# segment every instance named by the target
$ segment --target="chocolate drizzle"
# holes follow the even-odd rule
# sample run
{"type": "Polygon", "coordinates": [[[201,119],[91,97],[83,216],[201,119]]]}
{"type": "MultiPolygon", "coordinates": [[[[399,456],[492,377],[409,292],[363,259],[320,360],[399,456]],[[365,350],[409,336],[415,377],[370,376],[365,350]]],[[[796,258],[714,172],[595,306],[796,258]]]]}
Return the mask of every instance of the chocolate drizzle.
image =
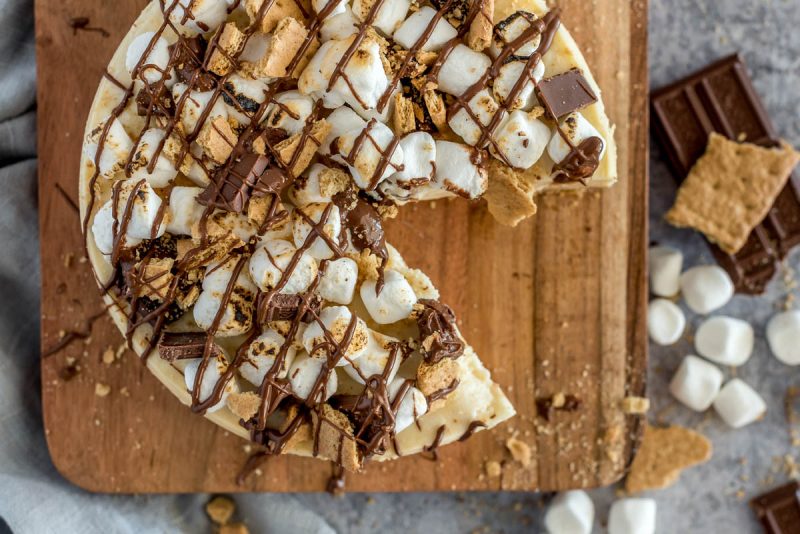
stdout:
{"type": "Polygon", "coordinates": [[[457,331],[455,324],[455,315],[449,307],[435,300],[423,299],[418,302],[424,307],[417,315],[417,322],[419,330],[423,356],[426,362],[432,364],[437,363],[446,358],[456,359],[463,354],[464,344],[457,331]]]}

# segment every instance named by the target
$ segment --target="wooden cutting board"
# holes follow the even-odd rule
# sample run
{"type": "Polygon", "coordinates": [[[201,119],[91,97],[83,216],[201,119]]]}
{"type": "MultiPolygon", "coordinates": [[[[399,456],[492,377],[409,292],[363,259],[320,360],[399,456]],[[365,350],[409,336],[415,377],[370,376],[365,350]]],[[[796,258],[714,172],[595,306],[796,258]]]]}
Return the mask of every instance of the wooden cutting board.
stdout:
{"type": "MultiPolygon", "coordinates": [[[[370,464],[364,474],[347,477],[349,491],[474,490],[506,489],[551,491],[608,484],[622,477],[639,434],[639,419],[623,415],[620,404],[625,395],[643,395],[646,368],[647,124],[646,0],[560,0],[565,22],[582,48],[602,88],[619,144],[620,182],[610,191],[543,196],[537,217],[513,230],[496,224],[482,205],[459,201],[407,207],[389,229],[390,238],[411,264],[426,270],[460,318],[462,331],[514,403],[520,415],[495,430],[441,449],[438,464],[422,458],[406,458],[388,465],[370,464]],[[549,422],[537,416],[535,400],[558,393],[573,394],[582,402],[576,413],[557,412],[549,422]],[[512,459],[504,443],[513,435],[529,446],[533,458],[527,467],[512,459]],[[502,462],[502,476],[488,478],[483,471],[488,460],[502,462]]],[[[330,474],[329,464],[309,459],[274,457],[241,487],[234,478],[248,457],[246,444],[180,405],[130,352],[108,364],[102,353],[117,350],[123,339],[108,317],[95,322],[90,336],[42,359],[43,411],[49,447],[55,465],[64,476],[81,487],[101,492],[322,491],[330,474]]],[[[42,346],[46,349],[58,342],[64,332],[86,330],[88,318],[102,309],[98,290],[82,254],[80,226],[75,206],[82,132],[90,104],[107,62],[147,0],[36,0],[42,283],[42,346]]]]}

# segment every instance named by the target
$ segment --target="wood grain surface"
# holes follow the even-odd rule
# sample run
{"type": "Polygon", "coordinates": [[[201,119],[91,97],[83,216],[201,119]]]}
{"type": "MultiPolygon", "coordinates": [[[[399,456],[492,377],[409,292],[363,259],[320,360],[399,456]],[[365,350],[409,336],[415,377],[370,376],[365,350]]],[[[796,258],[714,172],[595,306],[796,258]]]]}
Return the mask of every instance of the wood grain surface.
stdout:
{"type": "MultiPolygon", "coordinates": [[[[513,230],[494,223],[484,206],[455,200],[404,208],[387,232],[410,265],[425,269],[459,317],[462,331],[515,405],[520,415],[494,430],[442,449],[438,464],[422,458],[405,458],[391,464],[369,464],[364,474],[347,477],[348,491],[519,490],[558,490],[605,485],[622,477],[639,435],[639,419],[624,415],[619,404],[626,395],[643,395],[646,368],[647,122],[646,0],[560,0],[565,22],[582,48],[602,89],[620,148],[620,182],[610,191],[544,195],[537,217],[513,230]],[[549,422],[536,415],[535,399],[559,393],[575,394],[582,404],[575,413],[557,412],[549,422]],[[512,459],[504,443],[513,435],[532,450],[532,460],[527,467],[512,459]],[[488,459],[502,462],[502,476],[489,478],[483,473],[488,459]]],[[[130,351],[109,363],[103,361],[103,352],[116,351],[123,339],[109,318],[103,317],[94,324],[90,337],[42,359],[42,393],[46,432],[53,461],[62,475],[85,489],[106,492],[282,491],[322,491],[330,474],[329,463],[290,457],[271,458],[244,486],[236,486],[235,476],[248,457],[247,444],[186,409],[161,386],[130,351]],[[96,395],[97,384],[111,386],[107,396],[96,395]]],[[[55,345],[65,331],[86,330],[86,319],[102,309],[99,293],[82,252],[79,218],[75,209],[81,140],[85,119],[105,65],[147,0],[36,0],[38,73],[40,220],[42,271],[42,349],[55,345]],[[70,21],[87,17],[90,27],[109,32],[75,30],[70,21]]]]}

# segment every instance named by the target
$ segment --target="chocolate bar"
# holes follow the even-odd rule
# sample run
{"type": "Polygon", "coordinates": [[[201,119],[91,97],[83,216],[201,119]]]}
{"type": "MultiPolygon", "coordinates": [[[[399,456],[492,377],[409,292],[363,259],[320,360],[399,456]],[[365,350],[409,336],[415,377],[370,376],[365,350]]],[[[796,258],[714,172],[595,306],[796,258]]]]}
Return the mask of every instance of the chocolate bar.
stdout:
{"type": "Polygon", "coordinates": [[[751,506],[767,534],[800,534],[800,486],[797,481],[794,481],[755,498],[751,502],[751,506]]]}
{"type": "MultiPolygon", "coordinates": [[[[733,140],[745,141],[763,146],[774,146],[778,144],[778,135],[747,73],[743,59],[738,54],[723,59],[685,78],[652,93],[651,98],[655,132],[667,154],[674,174],[680,183],[684,180],[695,163],[704,154],[710,133],[717,132],[733,140]]],[[[753,229],[743,249],[731,256],[709,241],[712,251],[719,264],[729,273],[738,293],[761,294],[778,269],[778,264],[796,244],[800,244],[800,179],[795,173],[780,194],[764,221],[753,229]]]]}

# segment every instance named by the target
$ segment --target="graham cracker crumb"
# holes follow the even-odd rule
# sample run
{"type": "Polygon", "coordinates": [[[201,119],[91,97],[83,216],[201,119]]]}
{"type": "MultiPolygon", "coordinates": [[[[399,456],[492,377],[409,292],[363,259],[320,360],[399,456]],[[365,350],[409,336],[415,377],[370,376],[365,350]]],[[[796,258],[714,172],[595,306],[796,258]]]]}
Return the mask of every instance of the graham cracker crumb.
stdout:
{"type": "Polygon", "coordinates": [[[370,280],[377,280],[379,277],[379,269],[382,261],[380,257],[372,253],[370,249],[366,249],[361,251],[359,255],[352,258],[358,265],[359,278],[363,277],[363,279],[370,280]]]}
{"type": "Polygon", "coordinates": [[[111,386],[99,382],[95,384],[95,395],[99,397],[105,397],[109,395],[111,391],[111,386]]]}
{"type": "MultiPolygon", "coordinates": [[[[416,386],[427,398],[434,394],[444,391],[451,388],[455,385],[457,388],[459,366],[454,359],[446,358],[434,363],[428,363],[423,361],[417,369],[417,382],[416,386]]],[[[436,404],[444,401],[448,396],[444,396],[431,404],[436,404]]]]}
{"type": "Polygon", "coordinates": [[[220,495],[212,498],[205,506],[205,510],[212,522],[218,525],[224,525],[229,522],[235,511],[235,503],[230,498],[220,495]]]}
{"type": "Polygon", "coordinates": [[[247,206],[247,214],[248,220],[258,226],[260,226],[264,223],[269,212],[269,208],[273,201],[271,197],[266,196],[262,197],[251,197],[247,206]]]}
{"type": "Polygon", "coordinates": [[[348,471],[358,471],[362,467],[355,441],[353,428],[346,415],[327,404],[322,404],[319,409],[312,412],[312,419],[315,435],[318,436],[319,452],[321,456],[333,460],[341,460],[342,467],[348,471]]]}
{"type": "Polygon", "coordinates": [[[515,227],[523,220],[536,214],[537,208],[534,199],[534,186],[524,179],[523,174],[493,158],[489,165],[489,177],[487,190],[484,194],[489,212],[493,215],[496,220],[502,224],[515,227]]]}
{"type": "Polygon", "coordinates": [[[395,134],[399,136],[412,132],[416,129],[416,124],[414,111],[411,99],[404,97],[401,93],[395,94],[395,107],[393,113],[393,122],[395,134]]]}
{"type": "Polygon", "coordinates": [[[289,172],[292,176],[299,176],[309,165],[318,148],[330,132],[331,126],[326,120],[322,119],[314,123],[309,134],[305,135],[301,132],[290,137],[279,143],[275,148],[279,158],[285,166],[289,166],[294,158],[294,163],[289,172]],[[299,156],[295,157],[295,151],[300,150],[299,156]]]}
{"type": "Polygon", "coordinates": [[[506,441],[505,445],[511,454],[513,459],[518,462],[524,467],[528,467],[530,465],[532,457],[532,452],[529,446],[524,442],[513,437],[509,437],[506,441]]]}
{"type": "Polygon", "coordinates": [[[487,476],[491,478],[499,477],[502,473],[502,467],[500,463],[496,461],[487,461],[484,465],[485,471],[487,476]]]}
{"type": "Polygon", "coordinates": [[[206,155],[215,162],[221,164],[227,161],[238,142],[238,137],[226,119],[219,115],[212,120],[204,123],[196,142],[202,147],[206,155]]]}
{"type": "MultiPolygon", "coordinates": [[[[280,21],[287,17],[291,17],[297,20],[304,20],[304,13],[300,8],[297,0],[245,0],[243,4],[252,24],[258,20],[259,12],[265,1],[273,2],[261,19],[260,31],[267,34],[272,33],[280,21]]],[[[304,1],[300,1],[307,13],[312,13],[310,2],[304,1]]]]}
{"type": "Polygon", "coordinates": [[[163,301],[168,295],[173,279],[173,275],[171,272],[174,262],[172,258],[164,258],[160,259],[152,259],[139,264],[139,273],[137,273],[137,284],[135,288],[136,295],[140,297],[147,297],[157,301],[163,301]]]}
{"type": "Polygon", "coordinates": [[[264,56],[255,64],[247,63],[243,64],[243,70],[253,77],[259,78],[283,77],[289,75],[296,78],[306,65],[319,46],[319,41],[315,38],[303,53],[303,58],[294,65],[292,73],[287,73],[287,70],[307,38],[308,32],[307,28],[297,20],[303,18],[290,16],[281,19],[275,28],[264,56]]]}
{"type": "Polygon", "coordinates": [[[225,525],[221,526],[219,530],[219,534],[249,534],[249,530],[244,523],[232,523],[234,524],[225,525]]]}
{"type": "Polygon", "coordinates": [[[433,89],[426,89],[423,93],[423,98],[427,109],[433,123],[441,131],[448,131],[446,112],[446,108],[442,96],[434,91],[433,89]]]}
{"type": "Polygon", "coordinates": [[[394,204],[380,204],[376,206],[376,209],[383,220],[392,219],[396,218],[399,213],[398,207],[394,204]]]}
{"type": "Polygon", "coordinates": [[[115,353],[113,347],[109,346],[104,350],[102,356],[102,362],[106,365],[111,365],[115,360],[115,353]]]}
{"type": "Polygon", "coordinates": [[[631,396],[623,399],[622,405],[624,413],[634,415],[641,415],[647,413],[650,407],[650,402],[648,398],[631,396]]]}
{"type": "Polygon", "coordinates": [[[233,22],[228,22],[217,31],[221,33],[217,41],[217,45],[213,50],[209,59],[208,66],[208,70],[220,76],[224,76],[230,73],[234,69],[235,63],[234,59],[245,41],[245,36],[233,22]]]}
{"type": "Polygon", "coordinates": [[[482,51],[488,46],[491,41],[493,32],[494,6],[494,0],[482,0],[479,2],[480,10],[473,19],[470,26],[466,41],[468,46],[472,49],[478,52],[482,51]]]}
{"type": "Polygon", "coordinates": [[[330,198],[337,194],[348,190],[352,185],[352,181],[349,175],[340,169],[326,168],[319,173],[319,186],[320,194],[325,197],[330,198]]]}
{"type": "Polygon", "coordinates": [[[254,417],[260,407],[261,399],[255,392],[245,392],[243,393],[231,393],[226,399],[226,404],[233,414],[247,421],[254,417]]]}

